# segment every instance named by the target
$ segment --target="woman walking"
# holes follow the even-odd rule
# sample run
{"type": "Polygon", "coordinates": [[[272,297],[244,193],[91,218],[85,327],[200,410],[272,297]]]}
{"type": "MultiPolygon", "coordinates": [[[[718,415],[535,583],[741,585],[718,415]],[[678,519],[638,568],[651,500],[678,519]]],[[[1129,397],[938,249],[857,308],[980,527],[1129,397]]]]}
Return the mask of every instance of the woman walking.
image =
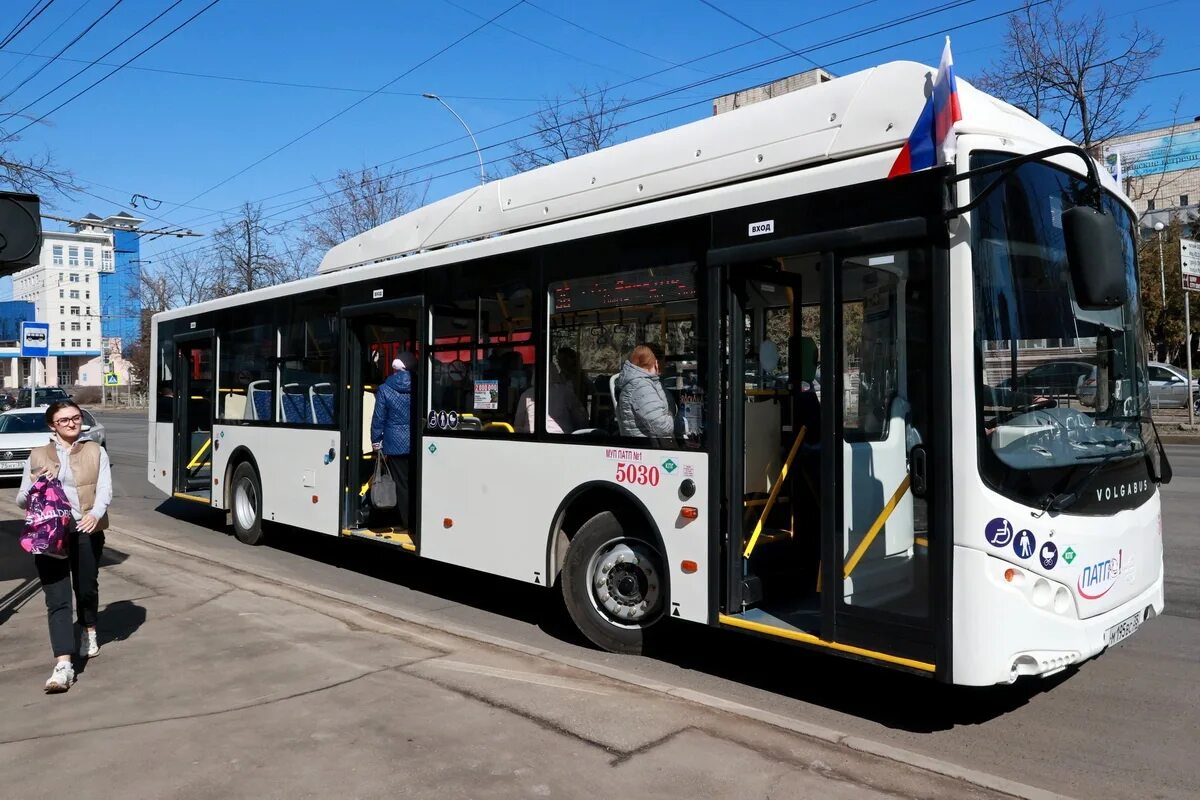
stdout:
{"type": "Polygon", "coordinates": [[[45,417],[52,433],[50,443],[32,450],[25,466],[17,500],[18,507],[25,508],[32,483],[42,475],[58,478],[71,505],[72,519],[68,528],[68,559],[36,555],[35,562],[45,594],[51,643],[56,662],[44,689],[48,693],[66,692],[76,679],[72,659],[77,651],[71,600],[74,591],[78,620],[83,632],[82,646],[77,650],[80,657],[91,658],[99,654],[96,632],[98,604],[98,568],[104,541],[103,530],[109,525],[106,513],[112,498],[111,470],[107,452],[82,431],[82,411],[72,400],[55,402],[47,408],[45,417]]]}

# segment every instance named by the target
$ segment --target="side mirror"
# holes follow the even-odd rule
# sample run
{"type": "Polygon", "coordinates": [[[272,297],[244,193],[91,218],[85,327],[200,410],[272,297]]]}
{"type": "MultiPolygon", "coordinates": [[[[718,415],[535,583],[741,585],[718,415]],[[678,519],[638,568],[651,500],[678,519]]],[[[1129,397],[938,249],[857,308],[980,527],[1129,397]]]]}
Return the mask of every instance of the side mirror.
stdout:
{"type": "Polygon", "coordinates": [[[1076,206],[1062,213],[1062,219],[1067,256],[1078,305],[1083,309],[1096,310],[1112,308],[1122,305],[1129,299],[1122,242],[1113,216],[1099,211],[1089,206],[1076,206]]]}

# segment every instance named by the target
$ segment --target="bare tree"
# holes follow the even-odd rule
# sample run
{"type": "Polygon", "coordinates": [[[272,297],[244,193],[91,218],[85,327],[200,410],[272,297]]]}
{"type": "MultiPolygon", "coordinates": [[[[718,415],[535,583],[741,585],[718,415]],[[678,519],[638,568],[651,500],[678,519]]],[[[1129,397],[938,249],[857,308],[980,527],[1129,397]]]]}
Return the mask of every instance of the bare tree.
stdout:
{"type": "Polygon", "coordinates": [[[412,182],[408,173],[401,171],[381,172],[379,167],[365,167],[360,170],[340,170],[331,187],[321,184],[324,197],[310,208],[312,213],[305,226],[305,244],[320,251],[324,251],[357,235],[411,211],[424,203],[428,190],[428,180],[423,185],[412,182]]]}
{"type": "Polygon", "coordinates": [[[69,196],[75,187],[73,173],[57,165],[51,154],[23,155],[17,152],[17,144],[22,140],[18,135],[9,132],[12,126],[20,123],[29,117],[0,112],[0,188],[7,186],[14,190],[40,194],[51,192],[69,196]]]}
{"type": "Polygon", "coordinates": [[[215,264],[211,289],[213,297],[221,297],[248,291],[296,279],[309,274],[303,253],[287,246],[282,226],[269,227],[261,206],[246,202],[240,208],[237,216],[227,220],[212,233],[213,257],[215,264]]]}
{"type": "Polygon", "coordinates": [[[1049,3],[1031,4],[1010,16],[1004,54],[978,81],[981,88],[1018,106],[1089,150],[1104,141],[1136,129],[1144,121],[1147,109],[1133,110],[1129,104],[1163,46],[1162,37],[1133,23],[1116,36],[1110,34],[1103,9],[1090,9],[1080,17],[1068,16],[1069,0],[1053,0],[1049,3]]]}
{"type": "Polygon", "coordinates": [[[616,142],[620,124],[617,119],[625,98],[613,98],[606,85],[590,91],[585,87],[573,87],[574,97],[566,101],[558,97],[544,101],[535,118],[533,134],[514,144],[509,162],[514,172],[521,172],[599,150],[616,142]]]}

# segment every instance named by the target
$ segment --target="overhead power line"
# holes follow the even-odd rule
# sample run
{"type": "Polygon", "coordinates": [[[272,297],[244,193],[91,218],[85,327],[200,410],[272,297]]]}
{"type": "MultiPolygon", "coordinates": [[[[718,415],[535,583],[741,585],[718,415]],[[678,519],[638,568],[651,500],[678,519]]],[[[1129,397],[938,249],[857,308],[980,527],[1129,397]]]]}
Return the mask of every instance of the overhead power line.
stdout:
{"type": "Polygon", "coordinates": [[[740,18],[729,13],[708,0],[698,0],[703,4],[713,10],[739,25],[745,28],[785,50],[790,52],[806,61],[813,66],[820,69],[823,66],[800,53],[798,53],[769,34],[764,33],[740,18]]]}
{"type": "MultiPolygon", "coordinates": [[[[36,51],[59,31],[85,7],[93,0],[83,0],[80,4],[61,21],[34,46],[32,50],[36,51]]],[[[22,53],[9,49],[5,53],[12,55],[18,55],[23,56],[0,75],[0,83],[16,69],[22,65],[31,54],[22,53]]]]}
{"type": "Polygon", "coordinates": [[[331,122],[342,116],[377,94],[441,55],[471,36],[494,22],[524,3],[525,0],[519,0],[506,9],[398,75],[371,93],[351,104],[293,139],[252,163],[194,196],[181,205],[185,206],[243,174],[302,140],[331,122]]]}
{"type": "Polygon", "coordinates": [[[2,97],[0,97],[0,101],[6,99],[26,85],[52,64],[68,50],[90,32],[119,6],[124,0],[116,0],[111,6],[73,38],[54,55],[2,97]]]}
{"type": "MultiPolygon", "coordinates": [[[[8,119],[17,116],[56,92],[87,71],[91,67],[86,67],[76,72],[68,78],[57,85],[20,109],[14,112],[5,115],[4,119],[8,119]]],[[[116,45],[111,48],[100,57],[103,59],[121,47],[139,34],[155,22],[168,13],[181,3],[184,0],[175,0],[175,2],[148,22],[128,36],[116,45]]],[[[42,120],[51,113],[53,113],[67,103],[64,103],[51,111],[34,120],[34,121],[25,126],[26,128],[33,124],[42,120]]],[[[83,91],[85,92],[105,79],[113,74],[124,66],[123,64],[115,69],[99,81],[93,84],[83,91]]],[[[77,94],[69,100],[67,101],[68,103],[80,95],[77,94]]],[[[214,4],[220,0],[214,0],[214,4]]],[[[207,6],[206,8],[203,10],[207,10],[207,6]]],[[[135,59],[138,56],[134,56],[135,59]]]]}
{"type": "Polygon", "coordinates": [[[52,5],[55,0],[48,0],[38,9],[40,0],[35,0],[35,3],[0,42],[0,49],[2,49],[12,42],[52,5]]]}

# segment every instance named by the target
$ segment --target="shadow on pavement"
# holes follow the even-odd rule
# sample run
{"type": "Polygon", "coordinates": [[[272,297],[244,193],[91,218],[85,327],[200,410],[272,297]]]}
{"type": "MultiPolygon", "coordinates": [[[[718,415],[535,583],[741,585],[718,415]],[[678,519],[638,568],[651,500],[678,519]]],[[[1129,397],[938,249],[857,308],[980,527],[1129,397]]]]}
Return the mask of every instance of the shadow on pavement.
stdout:
{"type": "MultiPolygon", "coordinates": [[[[983,723],[1019,708],[1043,692],[1051,690],[1075,673],[1073,669],[1042,681],[984,688],[952,687],[918,676],[749,634],[675,622],[663,626],[647,655],[678,667],[869,720],[893,729],[924,733],[983,723]]],[[[266,546],[466,606],[538,627],[550,636],[573,645],[595,649],[575,628],[565,611],[557,587],[551,594],[539,587],[438,562],[422,560],[370,541],[335,538],[285,526],[276,526],[273,537],[269,531],[266,546]]],[[[222,513],[197,504],[171,499],[157,506],[157,512],[230,537],[222,513]]]]}

